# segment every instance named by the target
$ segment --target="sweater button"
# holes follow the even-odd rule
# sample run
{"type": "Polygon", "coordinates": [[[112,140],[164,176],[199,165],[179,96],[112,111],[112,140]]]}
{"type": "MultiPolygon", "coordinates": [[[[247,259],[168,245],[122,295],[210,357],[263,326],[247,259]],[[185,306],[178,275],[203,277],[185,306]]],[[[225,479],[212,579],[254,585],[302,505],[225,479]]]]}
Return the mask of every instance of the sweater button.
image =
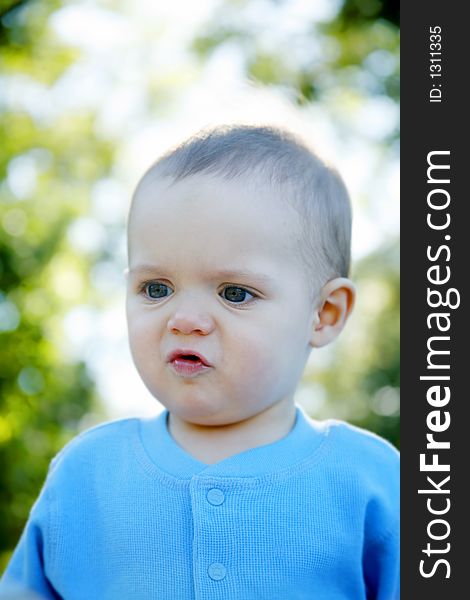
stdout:
{"type": "Polygon", "coordinates": [[[226,570],[225,566],[219,563],[212,563],[208,568],[208,573],[210,578],[217,581],[220,580],[224,579],[226,575],[226,570]]]}
{"type": "Polygon", "coordinates": [[[215,488],[211,488],[208,492],[206,496],[207,499],[210,504],[215,505],[220,505],[224,502],[225,498],[224,494],[221,489],[215,488]]]}

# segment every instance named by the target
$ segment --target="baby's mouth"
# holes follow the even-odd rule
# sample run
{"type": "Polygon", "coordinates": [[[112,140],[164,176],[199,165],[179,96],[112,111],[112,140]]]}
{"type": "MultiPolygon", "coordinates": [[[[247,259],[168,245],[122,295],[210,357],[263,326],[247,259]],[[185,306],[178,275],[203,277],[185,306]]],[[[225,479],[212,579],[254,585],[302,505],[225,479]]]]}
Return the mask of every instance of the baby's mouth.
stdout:
{"type": "Polygon", "coordinates": [[[175,374],[180,377],[187,379],[196,377],[212,368],[212,365],[206,360],[204,356],[198,353],[194,353],[187,349],[179,349],[170,353],[167,360],[175,374]]]}
{"type": "Polygon", "coordinates": [[[173,362],[177,359],[180,363],[182,361],[186,362],[187,361],[195,363],[202,363],[201,359],[198,357],[194,355],[181,355],[177,357],[176,357],[173,362]]]}
{"type": "Polygon", "coordinates": [[[167,358],[167,361],[172,364],[178,364],[199,365],[208,367],[212,366],[206,358],[201,354],[185,348],[186,349],[177,349],[171,352],[170,353],[167,358]]]}

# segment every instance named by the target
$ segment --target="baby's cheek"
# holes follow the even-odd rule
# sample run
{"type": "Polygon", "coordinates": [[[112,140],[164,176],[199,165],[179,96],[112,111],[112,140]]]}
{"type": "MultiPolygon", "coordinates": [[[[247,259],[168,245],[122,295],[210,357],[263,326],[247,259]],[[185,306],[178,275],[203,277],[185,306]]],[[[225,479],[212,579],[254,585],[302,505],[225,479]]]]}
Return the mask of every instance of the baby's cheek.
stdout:
{"type": "Polygon", "coordinates": [[[259,339],[253,339],[250,341],[245,341],[243,345],[243,349],[240,353],[240,360],[243,364],[239,364],[239,372],[245,373],[245,377],[260,383],[268,377],[272,377],[277,367],[277,354],[276,349],[259,339]]]}
{"type": "Polygon", "coordinates": [[[155,332],[155,325],[152,313],[148,311],[136,310],[131,309],[127,312],[129,335],[135,338],[149,337],[154,330],[155,332]]]}
{"type": "Polygon", "coordinates": [[[132,354],[136,360],[143,361],[147,361],[152,354],[157,350],[157,342],[155,333],[148,323],[146,318],[137,317],[129,321],[129,343],[132,354]]]}

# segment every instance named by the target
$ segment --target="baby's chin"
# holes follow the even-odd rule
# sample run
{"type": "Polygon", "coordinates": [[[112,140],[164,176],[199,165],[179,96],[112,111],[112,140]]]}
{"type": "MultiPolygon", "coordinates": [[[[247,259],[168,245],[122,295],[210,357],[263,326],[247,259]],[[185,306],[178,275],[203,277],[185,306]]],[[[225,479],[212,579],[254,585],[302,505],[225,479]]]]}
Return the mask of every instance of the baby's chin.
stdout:
{"type": "Polygon", "coordinates": [[[192,404],[185,406],[176,406],[170,402],[166,407],[173,416],[184,423],[198,427],[212,427],[210,428],[231,426],[244,421],[253,415],[243,414],[239,411],[231,411],[227,408],[223,407],[203,406],[196,404],[192,404]]]}

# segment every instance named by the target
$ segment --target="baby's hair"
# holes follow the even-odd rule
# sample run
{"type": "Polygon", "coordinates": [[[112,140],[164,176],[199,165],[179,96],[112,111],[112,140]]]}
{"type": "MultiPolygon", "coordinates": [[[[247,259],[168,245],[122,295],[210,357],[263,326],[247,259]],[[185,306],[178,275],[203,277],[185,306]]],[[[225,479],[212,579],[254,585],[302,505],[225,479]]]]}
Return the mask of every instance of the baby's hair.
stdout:
{"type": "Polygon", "coordinates": [[[351,211],[349,196],[342,179],[336,171],[325,163],[297,137],[285,130],[271,126],[229,125],[203,130],[162,156],[146,173],[137,187],[136,194],[156,177],[169,177],[175,182],[197,174],[205,174],[220,177],[227,180],[244,179],[263,185],[269,184],[272,189],[282,191],[282,199],[288,202],[300,215],[301,225],[300,251],[305,262],[315,275],[316,285],[325,283],[335,277],[348,276],[350,263],[351,211]]]}

